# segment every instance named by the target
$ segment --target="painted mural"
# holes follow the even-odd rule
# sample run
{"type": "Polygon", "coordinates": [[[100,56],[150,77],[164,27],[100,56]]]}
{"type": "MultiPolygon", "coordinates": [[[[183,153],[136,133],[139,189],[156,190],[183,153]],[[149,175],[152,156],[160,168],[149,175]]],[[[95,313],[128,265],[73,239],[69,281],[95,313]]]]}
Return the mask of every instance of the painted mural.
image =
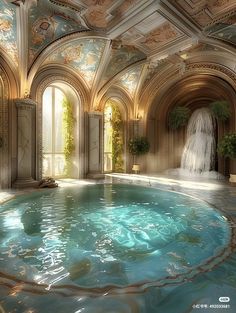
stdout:
{"type": "Polygon", "coordinates": [[[169,58],[165,58],[165,59],[154,62],[149,64],[149,66],[148,66],[145,79],[144,78],[142,86],[145,87],[148,85],[148,84],[154,77],[156,75],[161,71],[169,64],[168,59],[169,58]]]}
{"type": "Polygon", "coordinates": [[[236,45],[236,15],[234,15],[230,17],[222,22],[220,22],[208,28],[205,32],[209,37],[215,38],[220,40],[225,41],[233,45],[236,45]]]}
{"type": "Polygon", "coordinates": [[[83,0],[83,3],[88,7],[84,16],[86,20],[92,27],[99,28],[103,28],[107,27],[108,23],[109,17],[111,17],[109,13],[108,14],[108,9],[114,4],[114,0],[83,0]]]}
{"type": "Polygon", "coordinates": [[[156,49],[158,47],[162,46],[167,43],[181,36],[183,34],[179,30],[170,23],[168,22],[164,22],[163,24],[152,31],[145,36],[139,41],[136,43],[140,44],[150,50],[156,49]]]}
{"type": "Polygon", "coordinates": [[[219,17],[224,13],[228,12],[236,8],[236,4],[235,0],[218,0],[206,1],[208,0],[200,1],[195,1],[191,0],[191,2],[188,1],[190,0],[178,0],[176,1],[172,0],[168,0],[172,3],[187,12],[198,25],[202,27],[205,27],[219,16],[219,17]]]}
{"type": "Polygon", "coordinates": [[[127,91],[130,95],[131,97],[135,97],[134,96],[141,76],[142,66],[140,65],[129,71],[120,78],[119,82],[127,91]]]}
{"type": "Polygon", "coordinates": [[[53,2],[44,0],[42,1],[32,2],[32,5],[29,11],[29,63],[31,63],[42,50],[52,42],[59,38],[60,38],[71,33],[87,30],[88,29],[80,15],[79,11],[74,10],[69,7],[60,6],[53,2]]]}
{"type": "Polygon", "coordinates": [[[88,39],[79,39],[68,44],[63,45],[50,56],[45,60],[44,64],[55,63],[63,64],[68,66],[77,71],[80,76],[85,80],[89,87],[91,87],[97,70],[100,62],[101,57],[105,47],[106,40],[102,39],[97,39],[92,38],[88,39]]]}
{"type": "Polygon", "coordinates": [[[83,3],[88,7],[84,16],[89,25],[96,28],[104,28],[109,27],[113,25],[119,21],[121,17],[125,15],[128,10],[135,6],[139,2],[143,0],[123,0],[120,4],[120,1],[112,0],[83,0],[83,3]]]}
{"type": "Polygon", "coordinates": [[[1,49],[5,51],[12,59],[15,64],[19,63],[18,62],[18,55],[16,39],[16,7],[8,2],[4,0],[0,0],[0,45],[1,49]]]}
{"type": "Polygon", "coordinates": [[[125,68],[134,63],[138,61],[146,59],[146,55],[142,52],[133,46],[122,46],[122,45],[118,47],[114,44],[113,47],[111,51],[111,58],[106,70],[105,77],[103,83],[104,83],[113,77],[125,68]]]}
{"type": "Polygon", "coordinates": [[[236,46],[236,25],[231,25],[217,31],[209,36],[220,40],[225,41],[235,46],[236,46]]]}

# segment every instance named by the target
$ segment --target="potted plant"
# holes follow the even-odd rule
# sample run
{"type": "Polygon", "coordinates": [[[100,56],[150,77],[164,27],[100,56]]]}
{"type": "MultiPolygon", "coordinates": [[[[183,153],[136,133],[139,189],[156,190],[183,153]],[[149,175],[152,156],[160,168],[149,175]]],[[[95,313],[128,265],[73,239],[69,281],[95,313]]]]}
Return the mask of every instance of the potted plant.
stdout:
{"type": "MultiPolygon", "coordinates": [[[[236,159],[236,133],[232,133],[224,136],[220,142],[218,144],[218,149],[217,149],[220,155],[233,159],[236,159]]],[[[234,184],[236,184],[236,174],[230,174],[230,178],[229,181],[234,184]]]]}
{"type": "Polygon", "coordinates": [[[170,111],[168,122],[169,127],[173,130],[177,129],[180,127],[185,126],[188,122],[190,115],[190,109],[186,107],[180,106],[175,106],[171,112],[170,111]]]}
{"type": "Polygon", "coordinates": [[[146,154],[149,150],[150,149],[150,145],[146,137],[144,137],[138,136],[134,138],[129,140],[129,151],[133,156],[134,163],[132,169],[136,174],[140,172],[140,165],[136,163],[136,158],[137,156],[146,154]]]}
{"type": "Polygon", "coordinates": [[[218,120],[222,121],[226,121],[230,116],[231,115],[230,106],[228,102],[224,100],[218,100],[213,102],[209,104],[209,106],[212,113],[214,117],[218,120]]]}

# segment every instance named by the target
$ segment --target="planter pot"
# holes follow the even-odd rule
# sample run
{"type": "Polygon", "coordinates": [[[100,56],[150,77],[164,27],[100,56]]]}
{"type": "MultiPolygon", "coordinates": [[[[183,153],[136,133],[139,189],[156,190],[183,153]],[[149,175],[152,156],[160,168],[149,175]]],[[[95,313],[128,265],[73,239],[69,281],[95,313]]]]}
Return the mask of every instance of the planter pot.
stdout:
{"type": "Polygon", "coordinates": [[[136,174],[138,174],[140,171],[140,165],[138,164],[134,164],[132,168],[132,171],[136,174]]]}
{"type": "Polygon", "coordinates": [[[234,186],[236,186],[236,174],[230,174],[230,177],[229,182],[234,186]]]}

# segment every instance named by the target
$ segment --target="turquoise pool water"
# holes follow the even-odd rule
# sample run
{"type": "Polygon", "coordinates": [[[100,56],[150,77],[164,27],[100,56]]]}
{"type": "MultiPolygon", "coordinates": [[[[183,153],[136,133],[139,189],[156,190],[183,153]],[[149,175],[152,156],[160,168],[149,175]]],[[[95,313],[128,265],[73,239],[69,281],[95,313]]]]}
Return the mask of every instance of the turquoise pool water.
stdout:
{"type": "Polygon", "coordinates": [[[227,219],[223,214],[206,203],[178,193],[130,185],[107,185],[98,185],[53,189],[19,197],[1,206],[0,215],[0,258],[1,280],[7,294],[2,300],[8,309],[18,300],[19,312],[24,312],[21,306],[29,308],[38,303],[36,311],[45,312],[44,303],[53,299],[60,299],[62,307],[56,312],[100,312],[97,305],[101,306],[101,312],[156,312],[155,307],[147,309],[144,301],[136,295],[144,293],[150,295],[154,292],[160,292],[161,288],[171,288],[193,280],[215,269],[230,253],[231,231],[227,219]],[[72,306],[79,302],[80,308],[76,311],[72,306]],[[62,306],[70,299],[70,305],[66,308],[62,306]]]}

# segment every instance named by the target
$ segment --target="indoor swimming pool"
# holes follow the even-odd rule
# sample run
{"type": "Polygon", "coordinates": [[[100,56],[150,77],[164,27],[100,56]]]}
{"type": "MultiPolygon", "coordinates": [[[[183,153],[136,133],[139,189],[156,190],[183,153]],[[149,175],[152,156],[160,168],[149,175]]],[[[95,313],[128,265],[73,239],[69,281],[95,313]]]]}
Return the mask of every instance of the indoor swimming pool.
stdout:
{"type": "Polygon", "coordinates": [[[185,194],[147,187],[123,184],[94,184],[45,190],[19,196],[0,206],[0,280],[0,312],[51,312],[98,313],[145,312],[149,313],[164,312],[191,312],[201,308],[195,305],[201,305],[205,312],[214,312],[209,305],[218,305],[217,312],[231,312],[232,300],[230,304],[219,302],[219,296],[230,297],[236,286],[236,275],[234,270],[236,259],[233,250],[235,238],[230,218],[210,204],[185,194]],[[227,292],[221,289],[227,285],[227,292]]]}

